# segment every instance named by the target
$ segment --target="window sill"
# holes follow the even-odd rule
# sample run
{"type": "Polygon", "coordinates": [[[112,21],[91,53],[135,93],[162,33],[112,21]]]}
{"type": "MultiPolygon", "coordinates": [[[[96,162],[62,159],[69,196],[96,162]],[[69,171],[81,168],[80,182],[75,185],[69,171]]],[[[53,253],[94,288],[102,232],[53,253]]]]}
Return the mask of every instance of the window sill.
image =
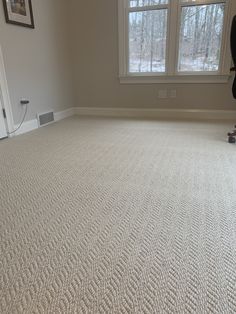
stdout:
{"type": "Polygon", "coordinates": [[[196,75],[198,74],[194,75],[184,74],[186,75],[167,76],[161,75],[157,76],[145,75],[138,75],[120,76],[120,83],[123,84],[176,84],[180,83],[189,84],[205,84],[203,83],[213,84],[226,83],[229,81],[230,75],[196,75]]]}

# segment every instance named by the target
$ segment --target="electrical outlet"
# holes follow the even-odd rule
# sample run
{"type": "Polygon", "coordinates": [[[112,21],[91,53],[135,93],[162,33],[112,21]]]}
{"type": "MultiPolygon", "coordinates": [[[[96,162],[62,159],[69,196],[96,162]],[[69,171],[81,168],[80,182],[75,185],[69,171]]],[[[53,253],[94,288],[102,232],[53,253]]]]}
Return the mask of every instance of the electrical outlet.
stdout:
{"type": "Polygon", "coordinates": [[[167,90],[158,90],[158,98],[163,98],[161,99],[167,98],[167,90]]]}
{"type": "Polygon", "coordinates": [[[177,91],[175,90],[170,90],[170,98],[176,98],[177,96],[177,91]]]}
{"type": "Polygon", "coordinates": [[[25,99],[21,99],[20,102],[21,105],[28,105],[29,104],[29,100],[25,99]]]}

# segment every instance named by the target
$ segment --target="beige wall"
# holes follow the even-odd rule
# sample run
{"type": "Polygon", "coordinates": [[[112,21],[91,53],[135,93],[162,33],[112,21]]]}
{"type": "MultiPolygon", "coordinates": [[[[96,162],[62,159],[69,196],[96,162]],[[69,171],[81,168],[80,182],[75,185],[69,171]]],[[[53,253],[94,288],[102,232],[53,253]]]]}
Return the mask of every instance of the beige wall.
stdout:
{"type": "Polygon", "coordinates": [[[160,85],[156,84],[144,85],[120,85],[118,77],[118,39],[117,0],[92,0],[88,1],[68,0],[32,0],[36,27],[34,30],[4,23],[5,22],[2,4],[0,6],[0,41],[3,51],[14,118],[14,122],[18,123],[22,116],[22,108],[18,103],[23,96],[31,101],[26,121],[35,118],[37,113],[52,109],[56,112],[74,106],[109,107],[169,108],[236,109],[236,102],[231,95],[231,87],[232,81],[227,84],[182,84],[160,85]],[[158,89],[177,89],[177,99],[158,99],[158,89]]]}
{"type": "Polygon", "coordinates": [[[71,63],[68,46],[68,5],[67,1],[61,0],[32,0],[35,23],[35,28],[34,30],[5,23],[2,3],[0,3],[0,42],[3,52],[10,95],[14,119],[15,124],[20,121],[22,114],[22,109],[18,101],[23,97],[30,99],[29,112],[26,119],[27,121],[36,117],[36,113],[52,109],[56,112],[74,106],[73,92],[72,90],[71,63]]]}
{"type": "Polygon", "coordinates": [[[74,55],[74,74],[77,103],[78,106],[117,107],[137,107],[176,108],[193,108],[216,109],[236,109],[236,102],[231,95],[231,82],[227,84],[182,84],[160,85],[156,84],[152,85],[120,85],[118,78],[118,33],[117,10],[117,0],[95,0],[85,1],[71,0],[71,21],[72,44],[74,55]],[[157,98],[158,89],[177,89],[177,99],[167,99],[161,100],[157,98]]]}

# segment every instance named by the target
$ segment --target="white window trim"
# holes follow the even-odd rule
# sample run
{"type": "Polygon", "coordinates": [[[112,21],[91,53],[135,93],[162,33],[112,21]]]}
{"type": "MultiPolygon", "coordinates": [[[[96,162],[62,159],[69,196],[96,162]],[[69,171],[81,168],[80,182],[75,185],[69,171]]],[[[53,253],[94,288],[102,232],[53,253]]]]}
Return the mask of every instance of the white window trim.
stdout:
{"type": "MultiPolygon", "coordinates": [[[[167,62],[167,66],[166,73],[128,73],[128,49],[129,45],[128,30],[128,16],[129,12],[128,7],[128,0],[118,0],[118,15],[119,49],[119,75],[120,83],[129,84],[137,84],[176,83],[227,83],[230,77],[231,58],[230,49],[230,31],[232,12],[231,8],[232,6],[232,0],[224,0],[226,4],[223,31],[222,35],[221,58],[219,71],[215,72],[177,72],[178,48],[178,36],[180,29],[180,22],[181,6],[185,6],[182,4],[176,6],[176,0],[170,0],[168,6],[169,6],[168,15],[169,20],[167,34],[167,56],[166,54],[167,62]],[[176,41],[170,40],[170,38],[176,38],[176,41]]],[[[222,3],[222,0],[198,0],[198,4],[204,3],[222,3]]],[[[196,3],[191,4],[196,6],[196,3]]]]}

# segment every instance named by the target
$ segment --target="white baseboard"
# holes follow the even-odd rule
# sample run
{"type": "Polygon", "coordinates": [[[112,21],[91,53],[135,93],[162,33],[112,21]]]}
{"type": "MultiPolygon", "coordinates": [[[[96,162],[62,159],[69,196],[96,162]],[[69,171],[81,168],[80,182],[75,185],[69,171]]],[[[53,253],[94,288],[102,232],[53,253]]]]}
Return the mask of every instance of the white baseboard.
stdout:
{"type": "MultiPolygon", "coordinates": [[[[37,119],[33,119],[23,123],[20,129],[16,131],[14,135],[20,135],[34,130],[39,128],[37,119]]],[[[54,113],[55,122],[56,122],[74,115],[75,113],[75,108],[72,107],[63,111],[57,112],[54,113]]],[[[18,126],[19,125],[14,125],[15,130],[18,126]]]]}
{"type": "Polygon", "coordinates": [[[84,107],[78,107],[74,109],[76,115],[85,116],[101,116],[137,118],[142,118],[165,119],[189,119],[212,120],[236,120],[236,110],[212,110],[190,109],[158,109],[152,108],[148,109],[124,108],[106,108],[84,107]]]}
{"type": "Polygon", "coordinates": [[[75,115],[75,108],[71,107],[73,108],[66,109],[66,110],[54,113],[54,115],[55,121],[59,121],[72,116],[75,115]]]}
{"type": "MultiPolygon", "coordinates": [[[[13,134],[15,135],[19,135],[29,132],[38,128],[38,120],[36,119],[32,119],[34,120],[30,120],[23,123],[19,130],[18,130],[13,134]]],[[[19,126],[17,125],[15,125],[14,128],[15,129],[19,126]]]]}
{"type": "MultiPolygon", "coordinates": [[[[236,110],[220,110],[180,109],[155,109],[117,108],[107,108],[85,107],[74,107],[58,112],[54,113],[55,121],[59,121],[74,115],[85,116],[93,116],[114,117],[141,118],[164,119],[183,119],[216,120],[236,120],[236,110]]],[[[14,135],[18,135],[23,134],[29,132],[38,128],[38,123],[37,119],[33,119],[23,123],[21,127],[14,135]]],[[[15,125],[15,129],[19,126],[15,125]]]]}

